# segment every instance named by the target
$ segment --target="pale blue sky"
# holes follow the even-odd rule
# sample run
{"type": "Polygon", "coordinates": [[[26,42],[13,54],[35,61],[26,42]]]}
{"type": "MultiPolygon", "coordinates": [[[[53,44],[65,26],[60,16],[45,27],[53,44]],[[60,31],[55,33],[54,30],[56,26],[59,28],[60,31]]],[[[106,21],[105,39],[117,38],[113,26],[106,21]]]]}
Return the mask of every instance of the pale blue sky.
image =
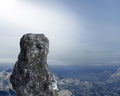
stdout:
{"type": "Polygon", "coordinates": [[[48,63],[50,64],[57,65],[84,64],[103,65],[116,64],[120,64],[120,37],[119,39],[120,33],[120,14],[119,9],[120,11],[120,5],[119,7],[120,1],[118,0],[1,0],[0,3],[0,49],[0,62],[9,62],[13,63],[16,62],[17,56],[19,52],[19,40],[23,34],[28,33],[43,33],[49,38],[50,42],[50,52],[48,56],[48,63]]]}

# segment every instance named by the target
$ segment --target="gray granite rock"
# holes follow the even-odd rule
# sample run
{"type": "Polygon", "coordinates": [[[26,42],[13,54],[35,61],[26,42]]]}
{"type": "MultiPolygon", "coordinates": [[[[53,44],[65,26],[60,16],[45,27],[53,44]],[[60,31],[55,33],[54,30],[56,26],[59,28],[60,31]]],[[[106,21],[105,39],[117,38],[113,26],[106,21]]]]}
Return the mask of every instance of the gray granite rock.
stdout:
{"type": "Polygon", "coordinates": [[[11,76],[10,77],[10,81],[12,84],[13,88],[16,92],[17,96],[58,96],[57,81],[56,82],[55,77],[51,72],[47,64],[47,55],[49,51],[49,40],[44,36],[46,35],[40,34],[33,34],[29,33],[31,34],[26,34],[21,38],[20,43],[20,53],[18,57],[18,60],[15,65],[11,76]]]}

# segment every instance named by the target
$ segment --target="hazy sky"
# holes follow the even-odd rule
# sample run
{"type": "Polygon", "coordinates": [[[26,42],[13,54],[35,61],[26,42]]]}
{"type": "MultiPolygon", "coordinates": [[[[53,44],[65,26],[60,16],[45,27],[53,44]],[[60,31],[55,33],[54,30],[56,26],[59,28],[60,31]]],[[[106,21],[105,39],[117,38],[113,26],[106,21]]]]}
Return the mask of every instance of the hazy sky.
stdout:
{"type": "Polygon", "coordinates": [[[50,44],[50,52],[48,56],[48,63],[54,65],[63,65],[78,64],[76,65],[82,64],[91,65],[89,64],[97,65],[120,64],[120,8],[119,3],[120,5],[120,0],[0,0],[0,62],[9,62],[14,64],[17,60],[17,57],[19,53],[19,41],[23,34],[28,33],[43,33],[49,38],[50,44]]]}

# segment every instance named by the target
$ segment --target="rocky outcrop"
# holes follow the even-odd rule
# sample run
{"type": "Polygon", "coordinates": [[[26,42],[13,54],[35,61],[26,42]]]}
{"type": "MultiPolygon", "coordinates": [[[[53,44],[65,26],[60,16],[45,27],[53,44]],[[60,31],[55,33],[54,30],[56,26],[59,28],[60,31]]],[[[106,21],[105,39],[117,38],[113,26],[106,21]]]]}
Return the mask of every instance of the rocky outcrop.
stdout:
{"type": "Polygon", "coordinates": [[[12,83],[13,88],[16,92],[17,96],[58,96],[57,82],[54,75],[51,72],[47,64],[47,55],[49,51],[49,40],[44,36],[46,35],[40,34],[26,34],[21,38],[20,45],[20,53],[18,57],[18,60],[15,65],[11,76],[10,78],[10,82],[12,83]]]}

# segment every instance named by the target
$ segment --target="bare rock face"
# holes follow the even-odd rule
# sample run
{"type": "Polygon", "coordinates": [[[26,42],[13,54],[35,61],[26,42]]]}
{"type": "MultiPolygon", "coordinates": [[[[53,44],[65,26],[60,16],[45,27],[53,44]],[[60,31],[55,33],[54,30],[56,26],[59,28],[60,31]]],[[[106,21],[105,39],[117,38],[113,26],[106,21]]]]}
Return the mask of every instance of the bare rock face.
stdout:
{"type": "Polygon", "coordinates": [[[49,51],[49,40],[42,34],[26,34],[21,38],[20,45],[20,53],[18,57],[18,61],[16,63],[14,67],[14,69],[10,78],[10,82],[12,83],[13,88],[16,92],[17,96],[58,96],[57,87],[57,81],[55,80],[55,76],[51,73],[49,68],[47,64],[47,55],[49,51]]]}

